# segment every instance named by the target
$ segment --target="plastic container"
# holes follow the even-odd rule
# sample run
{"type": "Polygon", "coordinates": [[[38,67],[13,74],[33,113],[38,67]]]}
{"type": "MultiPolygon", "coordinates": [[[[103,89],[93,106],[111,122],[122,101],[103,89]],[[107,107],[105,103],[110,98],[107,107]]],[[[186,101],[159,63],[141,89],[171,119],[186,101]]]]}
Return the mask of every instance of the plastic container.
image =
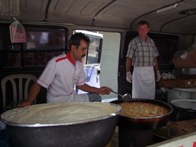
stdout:
{"type": "Polygon", "coordinates": [[[196,98],[196,88],[173,88],[171,89],[167,89],[167,100],[169,103],[173,100],[178,99],[187,99],[196,98]]]}
{"type": "Polygon", "coordinates": [[[195,88],[195,92],[192,93],[191,97],[192,99],[196,99],[196,90],[195,88]]]}
{"type": "Polygon", "coordinates": [[[176,115],[176,121],[186,120],[195,119],[196,117],[196,100],[192,99],[175,99],[177,100],[172,100],[171,103],[174,107],[174,108],[176,115]]]}

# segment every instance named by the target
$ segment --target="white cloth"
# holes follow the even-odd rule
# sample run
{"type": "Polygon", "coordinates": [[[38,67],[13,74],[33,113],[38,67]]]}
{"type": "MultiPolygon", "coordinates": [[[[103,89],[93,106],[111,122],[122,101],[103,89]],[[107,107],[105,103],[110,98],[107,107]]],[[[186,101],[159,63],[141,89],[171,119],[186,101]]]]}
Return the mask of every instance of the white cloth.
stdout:
{"type": "Polygon", "coordinates": [[[183,53],[180,57],[183,59],[186,59],[188,54],[188,52],[183,53]]]}
{"type": "Polygon", "coordinates": [[[81,94],[77,95],[79,94],[74,94],[74,93],[68,96],[61,96],[55,97],[51,95],[48,93],[47,94],[47,103],[58,102],[88,102],[89,100],[89,98],[87,94],[81,94]]]}
{"type": "Polygon", "coordinates": [[[132,98],[137,98],[150,99],[154,99],[155,97],[155,75],[153,66],[151,67],[134,67],[132,78],[132,84],[133,82],[132,89],[132,98]]]}

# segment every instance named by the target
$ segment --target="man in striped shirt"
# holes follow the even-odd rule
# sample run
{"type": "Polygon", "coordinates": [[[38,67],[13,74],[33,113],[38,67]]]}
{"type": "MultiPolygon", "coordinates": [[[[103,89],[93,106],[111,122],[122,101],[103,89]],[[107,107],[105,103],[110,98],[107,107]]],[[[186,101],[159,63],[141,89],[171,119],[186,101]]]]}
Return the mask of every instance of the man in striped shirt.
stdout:
{"type": "Polygon", "coordinates": [[[160,74],[157,61],[157,57],[159,54],[156,47],[154,41],[148,36],[149,28],[150,30],[149,25],[147,21],[142,21],[138,23],[137,28],[139,35],[130,41],[128,48],[126,63],[126,80],[131,83],[132,81],[132,97],[135,98],[141,98],[154,99],[155,97],[155,79],[154,66],[156,71],[157,76],[157,80],[160,80],[161,77],[160,74]],[[133,73],[131,73],[131,67],[133,67],[133,73]]]}

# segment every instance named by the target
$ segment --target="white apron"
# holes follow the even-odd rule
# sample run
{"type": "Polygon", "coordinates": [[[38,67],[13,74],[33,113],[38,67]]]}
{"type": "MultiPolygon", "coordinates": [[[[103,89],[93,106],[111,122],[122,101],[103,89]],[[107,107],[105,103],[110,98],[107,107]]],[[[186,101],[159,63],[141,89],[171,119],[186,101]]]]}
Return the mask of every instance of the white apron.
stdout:
{"type": "Polygon", "coordinates": [[[154,99],[155,97],[155,77],[154,70],[153,66],[151,67],[134,67],[132,79],[133,86],[132,84],[132,98],[137,98],[150,99],[154,99]]]}
{"type": "Polygon", "coordinates": [[[48,93],[47,94],[47,103],[56,102],[88,102],[89,100],[89,98],[87,94],[81,94],[77,95],[79,94],[74,94],[74,93],[69,96],[63,96],[55,97],[51,95],[48,93]]]}

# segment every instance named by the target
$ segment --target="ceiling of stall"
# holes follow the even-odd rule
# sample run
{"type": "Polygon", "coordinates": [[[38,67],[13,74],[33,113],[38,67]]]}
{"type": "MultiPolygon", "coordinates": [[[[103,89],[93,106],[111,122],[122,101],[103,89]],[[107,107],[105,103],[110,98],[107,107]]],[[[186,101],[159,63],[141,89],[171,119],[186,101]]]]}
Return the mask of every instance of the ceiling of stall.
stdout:
{"type": "MultiPolygon", "coordinates": [[[[20,20],[46,21],[51,22],[70,23],[80,25],[94,26],[109,27],[127,29],[131,29],[135,30],[137,25],[138,21],[142,20],[146,20],[150,23],[150,27],[152,31],[171,33],[190,34],[196,34],[196,0],[32,0],[3,0],[6,1],[19,1],[19,13],[21,14],[14,16],[20,20]],[[184,11],[189,10],[187,14],[181,14],[180,12],[184,11]],[[162,12],[161,8],[164,8],[162,12]]],[[[0,12],[0,19],[8,19],[13,17],[13,15],[2,16],[0,12]]]]}

